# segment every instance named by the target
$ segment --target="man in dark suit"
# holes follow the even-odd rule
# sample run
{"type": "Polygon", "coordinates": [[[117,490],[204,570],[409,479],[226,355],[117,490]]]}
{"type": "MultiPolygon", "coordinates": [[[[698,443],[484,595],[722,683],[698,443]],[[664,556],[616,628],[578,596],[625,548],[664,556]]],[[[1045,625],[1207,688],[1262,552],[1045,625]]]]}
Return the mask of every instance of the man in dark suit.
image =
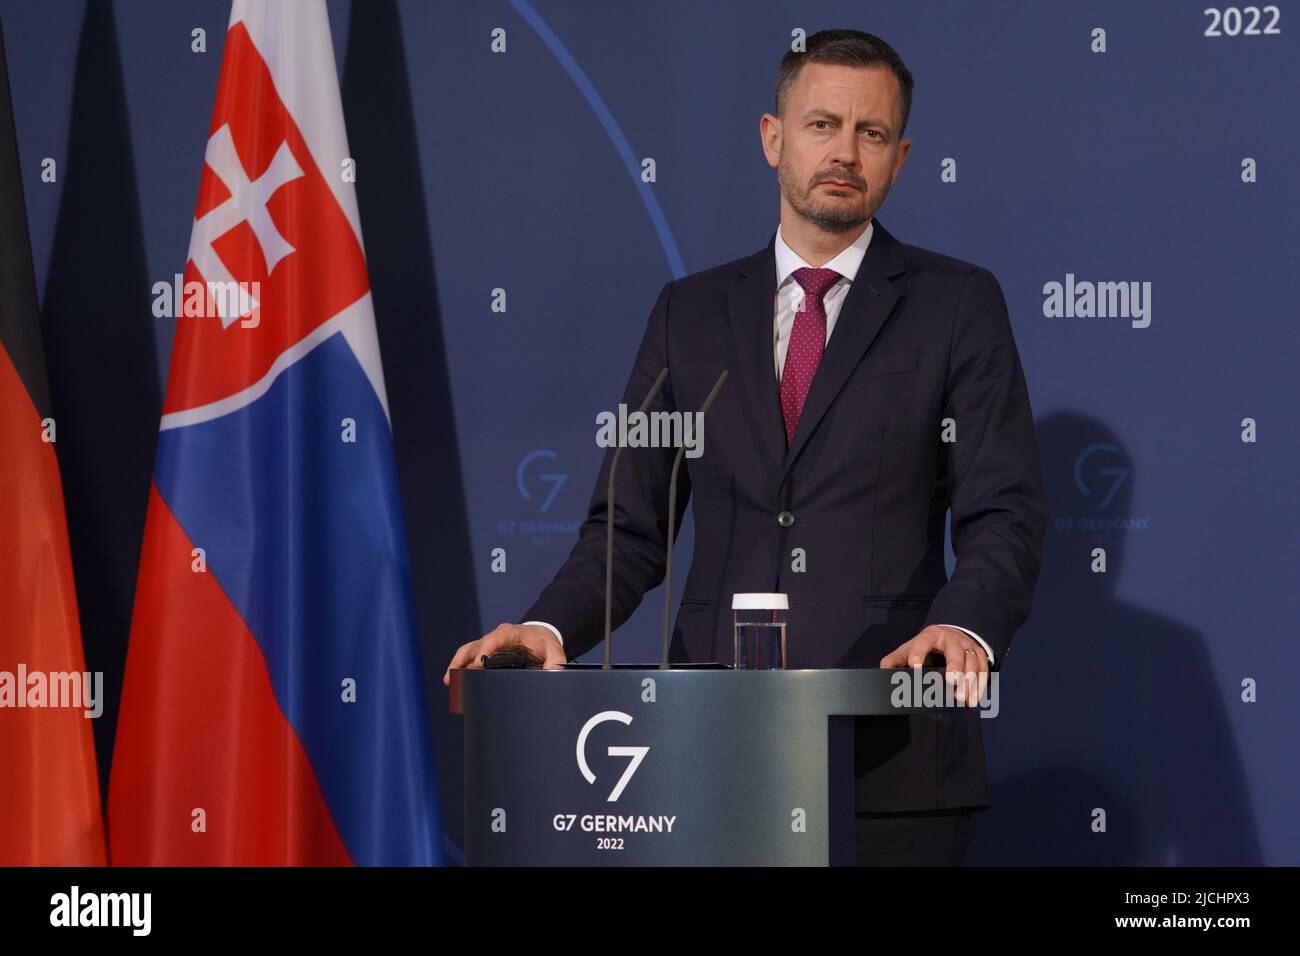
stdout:
{"type": "MultiPolygon", "coordinates": [[[[984,680],[1005,661],[1014,633],[1029,615],[1047,518],[1030,402],[1001,287],[989,270],[899,241],[874,216],[903,167],[913,78],[889,44],[869,34],[836,29],[811,36],[804,52],[786,54],[778,73],[776,112],[760,119],[761,143],[781,185],[780,226],[764,249],[748,257],[666,283],[653,307],[623,400],[637,408],[663,367],[670,373],[651,410],[698,410],[722,368],[732,373],[708,416],[703,456],[688,460],[673,521],[680,523],[688,497],[694,498],[695,548],[670,651],[672,662],[731,661],[730,595],[737,592],[785,592],[790,598],[788,668],[945,666],[959,699],[974,704],[984,680]],[[944,563],[945,513],[951,508],[956,568],[949,580],[944,563]]],[[[859,863],[960,864],[968,841],[971,812],[988,806],[986,766],[977,710],[970,709],[856,722],[856,850],[859,863]]],[[[607,480],[612,451],[605,459],[584,525],[571,555],[520,624],[506,624],[459,649],[449,667],[480,666],[480,655],[522,644],[550,667],[581,656],[603,637],[607,480]]],[[[613,626],[621,625],[664,575],[671,448],[639,448],[626,454],[617,476],[613,626]]]]}

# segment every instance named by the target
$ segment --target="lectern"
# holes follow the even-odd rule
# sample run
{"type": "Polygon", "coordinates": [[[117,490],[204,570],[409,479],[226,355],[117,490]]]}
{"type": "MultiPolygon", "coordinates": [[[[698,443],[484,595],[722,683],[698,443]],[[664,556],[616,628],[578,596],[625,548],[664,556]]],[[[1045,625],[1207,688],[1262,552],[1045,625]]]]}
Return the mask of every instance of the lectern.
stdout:
{"type": "Polygon", "coordinates": [[[853,716],[900,716],[921,710],[914,685],[924,672],[874,669],[734,670],[716,665],[591,667],[570,665],[563,669],[455,669],[450,677],[450,710],[464,716],[466,801],[465,865],[739,865],[845,865],[853,863],[853,716]]]}

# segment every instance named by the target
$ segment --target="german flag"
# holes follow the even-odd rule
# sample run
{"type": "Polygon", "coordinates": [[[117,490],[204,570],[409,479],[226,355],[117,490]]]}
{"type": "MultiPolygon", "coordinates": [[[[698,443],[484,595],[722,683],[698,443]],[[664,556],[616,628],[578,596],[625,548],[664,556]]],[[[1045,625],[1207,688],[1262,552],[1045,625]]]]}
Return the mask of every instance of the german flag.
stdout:
{"type": "Polygon", "coordinates": [[[105,845],[92,728],[81,700],[67,700],[69,683],[81,690],[85,667],[59,467],[55,455],[57,425],[52,418],[3,40],[0,32],[0,866],[104,865],[105,845]]]}

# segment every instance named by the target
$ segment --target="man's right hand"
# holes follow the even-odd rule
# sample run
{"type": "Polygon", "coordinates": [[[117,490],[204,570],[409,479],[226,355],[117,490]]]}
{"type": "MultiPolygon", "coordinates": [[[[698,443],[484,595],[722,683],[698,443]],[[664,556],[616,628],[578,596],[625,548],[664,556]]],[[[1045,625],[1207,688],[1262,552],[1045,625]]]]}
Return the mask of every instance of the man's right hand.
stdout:
{"type": "Polygon", "coordinates": [[[455,653],[443,678],[443,684],[449,686],[451,668],[482,668],[482,655],[491,655],[500,651],[522,648],[533,657],[542,661],[545,669],[561,669],[568,659],[563,648],[550,629],[536,625],[521,625],[502,623],[489,633],[478,639],[462,645],[455,653]]]}

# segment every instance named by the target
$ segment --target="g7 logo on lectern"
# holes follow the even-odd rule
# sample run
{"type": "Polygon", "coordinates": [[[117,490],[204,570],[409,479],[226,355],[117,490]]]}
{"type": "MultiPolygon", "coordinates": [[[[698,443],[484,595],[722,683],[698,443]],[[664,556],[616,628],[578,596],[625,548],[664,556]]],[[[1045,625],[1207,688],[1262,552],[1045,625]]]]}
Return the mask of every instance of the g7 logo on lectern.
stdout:
{"type": "MultiPolygon", "coordinates": [[[[588,735],[599,724],[613,720],[629,726],[633,719],[630,715],[619,711],[610,710],[597,713],[585,723],[578,736],[576,746],[576,756],[579,769],[589,784],[595,782],[596,776],[588,766],[585,749],[588,735]]],[[[611,756],[627,756],[632,758],[622,776],[607,798],[607,802],[616,802],[648,752],[649,746],[610,746],[606,752],[611,756]]]]}

